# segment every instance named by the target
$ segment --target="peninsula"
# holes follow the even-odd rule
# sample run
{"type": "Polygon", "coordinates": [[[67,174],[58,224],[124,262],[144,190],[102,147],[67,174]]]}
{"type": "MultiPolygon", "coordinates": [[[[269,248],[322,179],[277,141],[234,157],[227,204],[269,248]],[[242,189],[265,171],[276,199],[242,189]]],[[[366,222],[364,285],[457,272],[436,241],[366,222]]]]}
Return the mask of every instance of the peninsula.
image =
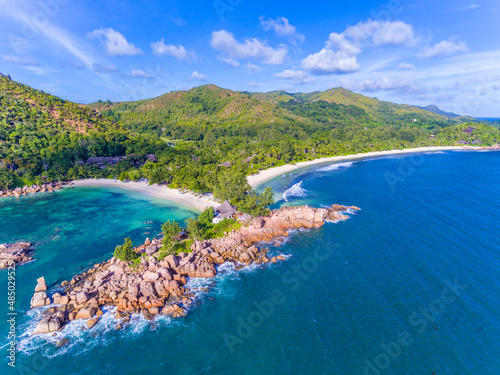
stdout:
{"type": "Polygon", "coordinates": [[[115,306],[116,329],[121,329],[129,322],[131,314],[142,314],[147,320],[153,320],[155,315],[162,314],[177,317],[185,316],[196,301],[196,296],[190,291],[189,278],[213,278],[217,273],[218,266],[227,262],[248,266],[254,263],[258,264],[275,263],[286,258],[282,255],[270,256],[264,244],[289,236],[292,229],[321,227],[327,221],[341,221],[350,218],[344,213],[358,211],[358,207],[334,205],[329,208],[295,207],[284,207],[273,211],[267,216],[254,217],[244,216],[238,220],[239,228],[226,232],[222,237],[193,241],[188,251],[169,254],[162,258],[162,247],[166,242],[156,238],[134,249],[140,255],[137,262],[119,260],[116,256],[107,261],[95,265],[86,271],[61,284],[63,290],[48,296],[46,283],[43,277],[39,278],[31,304],[32,308],[51,306],[42,312],[41,319],[32,334],[43,334],[61,330],[68,321],[81,320],[89,330],[98,323],[105,307],[115,306]]]}

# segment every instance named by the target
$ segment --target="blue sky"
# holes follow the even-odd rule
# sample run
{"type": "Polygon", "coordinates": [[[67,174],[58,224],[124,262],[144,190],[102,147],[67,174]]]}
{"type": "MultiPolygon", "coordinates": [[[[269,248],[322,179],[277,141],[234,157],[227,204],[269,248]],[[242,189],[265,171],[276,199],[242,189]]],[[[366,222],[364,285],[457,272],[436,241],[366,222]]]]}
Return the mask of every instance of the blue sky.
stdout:
{"type": "Polygon", "coordinates": [[[488,117],[500,117],[500,41],[497,25],[500,14],[500,4],[495,0],[437,0],[341,1],[316,2],[241,0],[167,1],[152,0],[145,2],[122,0],[97,1],[53,0],[0,0],[0,71],[16,80],[69,100],[85,103],[100,99],[118,101],[151,98],[173,90],[182,90],[208,83],[235,90],[307,92],[341,86],[363,94],[394,102],[421,105],[435,104],[443,109],[461,114],[488,117]]]}

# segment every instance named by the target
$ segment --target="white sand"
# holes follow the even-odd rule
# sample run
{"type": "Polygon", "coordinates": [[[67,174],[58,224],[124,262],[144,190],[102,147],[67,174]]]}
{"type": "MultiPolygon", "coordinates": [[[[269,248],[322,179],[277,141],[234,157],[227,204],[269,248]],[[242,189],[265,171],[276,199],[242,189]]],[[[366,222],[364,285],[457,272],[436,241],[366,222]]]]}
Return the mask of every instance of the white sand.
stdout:
{"type": "Polygon", "coordinates": [[[452,150],[463,150],[468,148],[456,146],[438,146],[434,147],[424,147],[399,150],[382,151],[363,153],[351,155],[328,157],[318,159],[310,161],[299,162],[295,164],[289,164],[268,169],[247,177],[249,184],[253,187],[260,185],[273,178],[287,172],[317,164],[340,161],[361,159],[369,157],[389,155],[411,153],[430,152],[452,150]]]}
{"type": "Polygon", "coordinates": [[[213,200],[213,196],[211,193],[208,197],[206,194],[201,198],[196,196],[190,192],[182,193],[177,189],[171,189],[166,186],[157,184],[149,185],[145,182],[122,182],[118,180],[102,179],[85,179],[73,181],[72,186],[84,186],[107,187],[116,187],[136,191],[146,195],[166,199],[187,207],[202,211],[207,207],[217,207],[221,204],[213,200]]]}

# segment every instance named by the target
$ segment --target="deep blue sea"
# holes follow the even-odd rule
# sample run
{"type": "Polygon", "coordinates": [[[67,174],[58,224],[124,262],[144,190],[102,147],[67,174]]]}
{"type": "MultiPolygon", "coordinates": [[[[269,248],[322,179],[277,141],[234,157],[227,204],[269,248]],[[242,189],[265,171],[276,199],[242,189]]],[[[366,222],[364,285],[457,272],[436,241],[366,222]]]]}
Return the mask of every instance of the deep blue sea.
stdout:
{"type": "MultiPolygon", "coordinates": [[[[26,240],[37,242],[35,261],[17,269],[17,324],[19,344],[15,370],[7,367],[6,324],[1,325],[1,345],[0,374],[321,374],[499,375],[500,366],[500,152],[443,152],[389,157],[315,166],[278,177],[268,183],[276,192],[278,204],[326,206],[335,203],[360,206],[361,210],[346,222],[325,224],[322,228],[296,232],[283,246],[270,248],[272,252],[290,255],[286,261],[274,265],[238,270],[225,265],[214,280],[196,282],[200,288],[210,287],[187,317],[175,321],[165,318],[152,324],[137,317],[126,330],[116,332],[109,313],[90,331],[80,329],[81,323],[76,322],[54,337],[29,337],[27,333],[33,328],[35,312],[27,312],[37,277],[44,275],[51,288],[93,263],[108,258],[115,245],[128,235],[138,242],[158,232],[162,222],[168,219],[183,220],[195,214],[128,191],[91,188],[71,188],[52,194],[40,194],[25,198],[0,200],[0,242],[26,240]],[[53,344],[63,336],[69,337],[69,344],[59,349],[53,344]]],[[[6,318],[6,271],[0,274],[0,313],[6,318]]]]}

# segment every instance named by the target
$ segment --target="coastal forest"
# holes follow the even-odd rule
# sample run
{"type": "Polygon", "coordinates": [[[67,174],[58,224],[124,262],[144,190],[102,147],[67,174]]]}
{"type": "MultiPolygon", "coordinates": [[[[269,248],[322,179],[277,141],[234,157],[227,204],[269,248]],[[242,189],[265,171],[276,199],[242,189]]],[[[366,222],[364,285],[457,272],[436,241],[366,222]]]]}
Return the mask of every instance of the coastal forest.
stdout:
{"type": "Polygon", "coordinates": [[[492,145],[500,142],[499,124],[485,123],[470,117],[449,117],[416,107],[380,101],[340,88],[306,94],[292,94],[281,91],[266,93],[237,92],[206,84],[186,91],[171,92],[156,98],[131,102],[100,101],[85,105],[70,102],[14,81],[8,76],[0,75],[0,190],[57,180],[61,181],[88,178],[115,178],[134,181],[145,178],[151,183],[162,183],[174,188],[186,189],[198,193],[212,192],[221,200],[227,199],[243,211],[257,214],[270,200],[270,195],[256,194],[246,181],[246,176],[271,167],[329,156],[423,146],[492,145]],[[117,162],[107,166],[84,163],[89,157],[124,156],[117,162]],[[145,157],[153,153],[155,158],[145,157]]]}

